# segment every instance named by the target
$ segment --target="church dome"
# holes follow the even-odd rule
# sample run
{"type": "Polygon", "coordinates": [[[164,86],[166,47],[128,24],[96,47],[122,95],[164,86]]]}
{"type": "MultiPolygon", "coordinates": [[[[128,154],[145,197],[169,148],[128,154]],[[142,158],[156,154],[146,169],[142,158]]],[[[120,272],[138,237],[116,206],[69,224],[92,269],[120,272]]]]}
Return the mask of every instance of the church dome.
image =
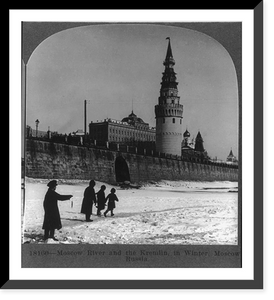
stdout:
{"type": "Polygon", "coordinates": [[[133,111],[132,112],[129,116],[122,119],[122,122],[127,122],[129,124],[141,123],[145,124],[145,123],[141,118],[137,117],[138,116],[134,114],[133,111]]]}
{"type": "Polygon", "coordinates": [[[189,134],[188,130],[186,130],[183,135],[185,137],[190,137],[190,132],[189,134]]]}

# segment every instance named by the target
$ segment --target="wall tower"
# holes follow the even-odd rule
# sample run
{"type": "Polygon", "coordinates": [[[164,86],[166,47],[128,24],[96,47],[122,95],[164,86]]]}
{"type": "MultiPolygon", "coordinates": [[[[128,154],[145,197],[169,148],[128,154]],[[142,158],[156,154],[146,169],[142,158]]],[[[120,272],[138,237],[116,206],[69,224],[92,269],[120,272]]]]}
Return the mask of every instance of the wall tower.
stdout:
{"type": "Polygon", "coordinates": [[[195,142],[195,151],[204,152],[205,150],[203,144],[204,141],[203,141],[200,131],[199,131],[196,137],[195,142]]]}
{"type": "Polygon", "coordinates": [[[175,61],[173,58],[171,46],[170,42],[170,38],[166,38],[168,39],[168,46],[167,50],[166,57],[163,63],[165,69],[163,73],[160,91],[160,96],[158,99],[158,105],[155,106],[156,126],[156,151],[176,155],[181,155],[182,131],[183,107],[180,103],[180,97],[178,96],[178,92],[176,78],[176,74],[174,71],[173,66],[175,65],[175,61]]]}

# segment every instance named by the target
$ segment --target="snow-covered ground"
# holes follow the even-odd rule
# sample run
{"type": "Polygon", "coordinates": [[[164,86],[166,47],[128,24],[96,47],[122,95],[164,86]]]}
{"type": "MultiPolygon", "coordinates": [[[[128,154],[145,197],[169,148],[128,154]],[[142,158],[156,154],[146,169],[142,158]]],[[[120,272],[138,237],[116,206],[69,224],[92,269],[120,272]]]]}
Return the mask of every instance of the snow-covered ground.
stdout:
{"type": "MultiPolygon", "coordinates": [[[[59,241],[48,240],[47,243],[77,244],[81,243],[100,244],[166,244],[205,245],[228,244],[233,245],[237,244],[238,230],[238,182],[205,182],[163,181],[155,183],[144,184],[140,189],[123,189],[116,187],[116,194],[119,200],[114,211],[115,217],[96,217],[96,208],[93,209],[92,223],[85,222],[85,216],[80,211],[84,190],[88,185],[88,181],[58,180],[57,192],[61,194],[73,194],[72,200],[58,202],[63,228],[56,232],[55,236],[59,241]]],[[[26,204],[23,225],[23,243],[44,243],[42,226],[44,213],[43,208],[43,201],[47,188],[48,180],[27,178],[25,198],[26,204]]],[[[106,196],[113,186],[100,182],[96,182],[95,191],[97,192],[102,184],[106,185],[106,196]]]]}

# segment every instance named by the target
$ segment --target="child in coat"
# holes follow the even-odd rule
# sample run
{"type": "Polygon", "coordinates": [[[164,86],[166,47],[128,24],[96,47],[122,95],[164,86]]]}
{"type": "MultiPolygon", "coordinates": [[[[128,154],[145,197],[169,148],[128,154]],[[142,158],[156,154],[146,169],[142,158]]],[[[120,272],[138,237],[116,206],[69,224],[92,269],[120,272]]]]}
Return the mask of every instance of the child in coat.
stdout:
{"type": "Polygon", "coordinates": [[[105,196],[105,192],[104,192],[106,188],[106,186],[104,185],[102,185],[100,190],[96,193],[97,197],[97,216],[101,216],[101,209],[102,211],[105,207],[106,200],[105,196]]]}
{"type": "Polygon", "coordinates": [[[114,215],[113,211],[116,206],[115,205],[115,201],[119,201],[115,193],[116,191],[114,187],[113,189],[112,187],[111,192],[106,198],[106,203],[108,199],[108,207],[106,211],[105,210],[104,215],[106,218],[106,214],[110,211],[111,211],[111,216],[115,216],[114,215]]]}

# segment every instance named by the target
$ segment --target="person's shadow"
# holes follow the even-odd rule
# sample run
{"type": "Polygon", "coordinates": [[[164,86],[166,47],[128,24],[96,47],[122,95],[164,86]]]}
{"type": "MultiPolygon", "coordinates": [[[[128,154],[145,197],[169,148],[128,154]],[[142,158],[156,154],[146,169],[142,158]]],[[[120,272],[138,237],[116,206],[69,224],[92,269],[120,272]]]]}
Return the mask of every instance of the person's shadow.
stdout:
{"type": "Polygon", "coordinates": [[[73,221],[84,222],[86,221],[82,219],[70,218],[62,218],[62,220],[73,221]]]}

